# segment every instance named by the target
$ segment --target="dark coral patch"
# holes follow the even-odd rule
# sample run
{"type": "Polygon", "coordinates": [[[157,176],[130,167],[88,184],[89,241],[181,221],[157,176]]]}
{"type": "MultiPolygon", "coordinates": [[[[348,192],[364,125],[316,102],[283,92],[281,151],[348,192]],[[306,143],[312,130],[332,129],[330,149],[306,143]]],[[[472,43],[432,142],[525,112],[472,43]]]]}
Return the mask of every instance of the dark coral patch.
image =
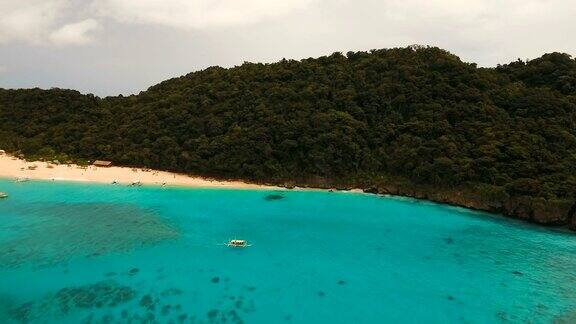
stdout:
{"type": "Polygon", "coordinates": [[[24,323],[29,322],[33,308],[33,303],[25,303],[11,310],[10,311],[10,316],[14,319],[20,322],[24,323]]]}
{"type": "Polygon", "coordinates": [[[145,315],[145,317],[143,323],[155,323],[155,315],[153,313],[149,312],[145,315]]]}
{"type": "Polygon", "coordinates": [[[127,273],[131,276],[132,276],[136,275],[139,271],[139,269],[137,268],[133,268],[127,273]]]}
{"type": "Polygon", "coordinates": [[[140,306],[149,310],[153,311],[155,308],[155,302],[152,298],[151,295],[144,295],[141,299],[139,303],[140,306]]]}
{"type": "Polygon", "coordinates": [[[220,282],[220,278],[216,276],[217,277],[213,277],[211,280],[212,283],[218,283],[220,282]]]}
{"type": "Polygon", "coordinates": [[[166,305],[161,308],[161,315],[166,316],[170,313],[171,307],[170,305],[166,305]]]}
{"type": "Polygon", "coordinates": [[[231,310],[227,313],[228,316],[226,317],[232,321],[230,322],[241,324],[239,323],[243,323],[243,321],[236,311],[235,310],[231,310]]]}
{"type": "MultiPolygon", "coordinates": [[[[8,314],[11,320],[7,322],[44,322],[41,320],[49,316],[61,316],[80,309],[87,310],[99,308],[115,307],[120,304],[127,303],[135,298],[136,293],[132,288],[120,285],[114,281],[108,280],[88,285],[63,288],[52,294],[48,294],[43,298],[37,302],[26,303],[8,310],[8,314]]],[[[84,320],[92,321],[92,317],[88,317],[84,320]]]]}
{"type": "Polygon", "coordinates": [[[256,290],[256,287],[252,286],[246,286],[245,289],[250,292],[252,292],[256,290]]]}
{"type": "Polygon", "coordinates": [[[49,217],[51,226],[45,226],[40,222],[32,221],[39,225],[30,226],[24,233],[0,244],[0,263],[5,267],[15,268],[27,263],[31,263],[41,266],[52,266],[79,256],[88,256],[92,257],[109,253],[130,251],[136,247],[153,245],[164,241],[178,238],[180,234],[178,230],[167,223],[153,211],[139,208],[129,204],[109,203],[64,203],[58,204],[33,203],[26,205],[35,212],[24,215],[31,219],[49,217]]]}
{"type": "Polygon", "coordinates": [[[94,314],[90,314],[89,316],[85,317],[82,321],[83,324],[85,323],[87,324],[92,323],[92,322],[94,318],[94,314]]]}
{"type": "Polygon", "coordinates": [[[218,316],[219,312],[218,310],[214,309],[207,312],[207,317],[211,320],[213,320],[218,316]]]}
{"type": "Polygon", "coordinates": [[[132,300],[135,296],[135,291],[128,287],[120,286],[113,281],[106,281],[95,284],[71,288],[64,288],[58,291],[55,295],[55,299],[63,312],[65,312],[72,308],[91,308],[112,307],[132,300]]]}
{"type": "Polygon", "coordinates": [[[181,324],[182,323],[187,319],[188,315],[186,314],[181,314],[178,316],[178,320],[181,324]]]}
{"type": "Polygon", "coordinates": [[[270,201],[281,200],[285,198],[283,195],[275,194],[269,194],[271,195],[267,195],[264,199],[268,201],[270,201]]]}

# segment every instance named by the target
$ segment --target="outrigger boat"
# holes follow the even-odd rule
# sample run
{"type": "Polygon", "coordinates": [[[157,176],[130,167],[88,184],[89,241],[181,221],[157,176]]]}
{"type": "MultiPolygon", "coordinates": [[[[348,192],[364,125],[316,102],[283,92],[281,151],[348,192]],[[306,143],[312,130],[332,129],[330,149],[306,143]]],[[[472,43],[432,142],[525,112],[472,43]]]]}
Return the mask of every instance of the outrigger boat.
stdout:
{"type": "Polygon", "coordinates": [[[252,245],[250,244],[248,244],[245,240],[233,239],[231,241],[230,239],[226,245],[230,247],[248,247],[252,245]]]}
{"type": "Polygon", "coordinates": [[[0,199],[4,198],[8,198],[8,195],[6,193],[0,192],[0,199]]]}

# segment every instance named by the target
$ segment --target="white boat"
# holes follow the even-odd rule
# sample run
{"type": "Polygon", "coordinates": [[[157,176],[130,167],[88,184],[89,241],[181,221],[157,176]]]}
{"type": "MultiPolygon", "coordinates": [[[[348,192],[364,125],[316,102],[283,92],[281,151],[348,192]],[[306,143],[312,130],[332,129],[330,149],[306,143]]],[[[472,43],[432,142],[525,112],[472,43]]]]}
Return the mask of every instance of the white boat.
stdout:
{"type": "Polygon", "coordinates": [[[8,195],[6,193],[0,192],[0,199],[4,198],[8,198],[8,195]]]}
{"type": "Polygon", "coordinates": [[[233,239],[231,241],[230,239],[226,245],[230,247],[248,247],[252,245],[250,244],[248,244],[245,240],[233,239]]]}

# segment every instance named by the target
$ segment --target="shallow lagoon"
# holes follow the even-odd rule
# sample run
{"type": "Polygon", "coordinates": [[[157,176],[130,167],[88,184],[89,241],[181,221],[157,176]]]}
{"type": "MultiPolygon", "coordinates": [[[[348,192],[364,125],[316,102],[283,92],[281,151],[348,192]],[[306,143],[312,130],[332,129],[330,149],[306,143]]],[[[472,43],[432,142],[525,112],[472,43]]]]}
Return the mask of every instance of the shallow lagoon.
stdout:
{"type": "Polygon", "coordinates": [[[15,183],[0,179],[0,190],[8,192],[11,197],[0,202],[0,323],[69,323],[152,322],[167,323],[373,323],[392,322],[417,323],[572,322],[576,322],[576,235],[545,229],[491,215],[409,199],[348,193],[165,188],[153,187],[135,188],[95,184],[39,182],[15,183]],[[254,245],[250,248],[236,249],[221,245],[232,238],[246,238],[254,245]]]}

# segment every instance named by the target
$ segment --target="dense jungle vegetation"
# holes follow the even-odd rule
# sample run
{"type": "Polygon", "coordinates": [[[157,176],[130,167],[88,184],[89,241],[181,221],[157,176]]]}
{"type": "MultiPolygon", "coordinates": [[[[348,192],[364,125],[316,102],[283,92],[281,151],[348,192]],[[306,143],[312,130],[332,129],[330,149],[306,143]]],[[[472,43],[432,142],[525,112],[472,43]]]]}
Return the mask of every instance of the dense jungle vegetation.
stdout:
{"type": "Polygon", "coordinates": [[[111,160],[120,165],[141,166],[221,178],[232,178],[269,183],[332,186],[372,186],[394,182],[429,188],[465,188],[496,202],[516,197],[527,197],[549,201],[574,201],[576,197],[576,60],[565,54],[553,53],[525,62],[520,60],[493,68],[479,68],[438,47],[413,47],[354,52],[300,60],[284,60],[271,64],[248,63],[232,68],[212,67],[160,83],[137,95],[100,98],[65,89],[36,89],[0,90],[0,148],[29,157],[77,161],[100,159],[111,160]]]}

